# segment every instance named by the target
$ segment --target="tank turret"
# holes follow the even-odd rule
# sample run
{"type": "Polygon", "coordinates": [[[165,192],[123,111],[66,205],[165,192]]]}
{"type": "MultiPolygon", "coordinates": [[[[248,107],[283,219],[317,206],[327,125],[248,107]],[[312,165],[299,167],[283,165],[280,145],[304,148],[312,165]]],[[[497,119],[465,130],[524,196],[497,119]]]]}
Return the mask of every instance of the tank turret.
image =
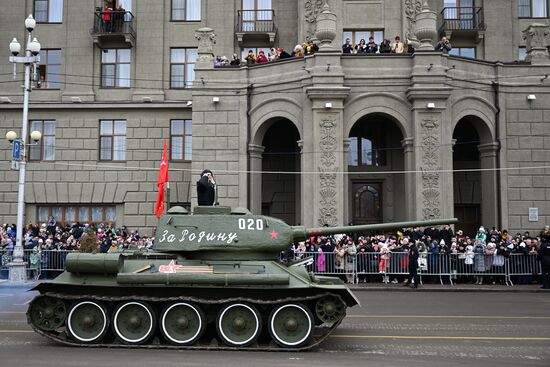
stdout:
{"type": "Polygon", "coordinates": [[[245,209],[238,208],[232,211],[229,207],[218,206],[216,207],[196,207],[193,216],[179,209],[173,210],[159,220],[155,241],[155,251],[181,253],[187,258],[194,259],[257,260],[274,259],[280,251],[284,251],[294,242],[306,239],[311,236],[379,231],[403,228],[439,225],[457,223],[457,218],[421,221],[401,222],[348,226],[311,228],[306,228],[302,226],[290,226],[276,218],[258,215],[254,215],[245,209]]]}

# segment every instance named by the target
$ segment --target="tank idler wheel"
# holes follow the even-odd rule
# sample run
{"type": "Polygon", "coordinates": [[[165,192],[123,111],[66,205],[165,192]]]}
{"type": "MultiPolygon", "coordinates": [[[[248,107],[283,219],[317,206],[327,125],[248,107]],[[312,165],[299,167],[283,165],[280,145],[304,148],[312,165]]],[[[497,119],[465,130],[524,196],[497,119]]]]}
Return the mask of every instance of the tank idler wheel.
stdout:
{"type": "Polygon", "coordinates": [[[160,320],[161,331],[166,340],[172,344],[177,345],[192,345],[199,339],[204,331],[206,324],[206,320],[203,313],[200,308],[193,304],[181,302],[168,305],[162,313],[160,320]]]}
{"type": "Polygon", "coordinates": [[[235,347],[245,347],[255,342],[260,334],[262,322],[260,314],[254,306],[244,303],[233,303],[222,308],[219,313],[216,320],[216,327],[219,336],[225,344],[235,347]]]}
{"type": "Polygon", "coordinates": [[[346,306],[344,302],[337,296],[328,295],[321,298],[316,302],[315,311],[317,316],[322,322],[327,323],[334,323],[340,320],[345,316],[346,312],[346,306]]]}
{"type": "Polygon", "coordinates": [[[153,336],[155,328],[155,315],[152,308],[146,302],[132,302],[121,303],[115,310],[112,323],[115,334],[124,344],[144,344],[153,336]]]}
{"type": "Polygon", "coordinates": [[[66,317],[66,305],[62,300],[47,296],[42,296],[35,299],[30,306],[30,318],[33,324],[34,325],[41,330],[46,331],[52,331],[62,326],[66,317]]]}
{"type": "Polygon", "coordinates": [[[88,343],[93,343],[101,340],[108,330],[108,319],[105,307],[100,303],[93,301],[82,301],[72,306],[67,317],[67,330],[70,337],[77,342],[88,343]]]}
{"type": "Polygon", "coordinates": [[[301,304],[290,303],[276,306],[272,311],[268,322],[269,332],[275,342],[282,347],[289,348],[299,348],[308,344],[312,338],[314,326],[312,314],[308,308],[301,304]]]}

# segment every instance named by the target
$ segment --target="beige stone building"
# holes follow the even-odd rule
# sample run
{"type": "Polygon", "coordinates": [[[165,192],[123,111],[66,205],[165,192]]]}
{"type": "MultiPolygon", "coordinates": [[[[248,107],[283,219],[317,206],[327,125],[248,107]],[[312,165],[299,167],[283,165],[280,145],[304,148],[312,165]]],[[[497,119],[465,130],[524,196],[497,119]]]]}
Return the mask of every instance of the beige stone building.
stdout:
{"type": "MultiPolygon", "coordinates": [[[[14,82],[7,46],[13,37],[24,40],[23,20],[31,12],[39,22],[34,33],[42,45],[41,61],[30,102],[30,126],[44,133],[40,145],[30,149],[26,189],[26,222],[40,221],[53,214],[61,222],[111,221],[151,233],[157,221],[153,213],[158,169],[164,140],[170,145],[170,205],[195,205],[195,182],[205,166],[216,173],[220,204],[248,207],[254,212],[280,217],[292,224],[329,225],[457,216],[468,232],[481,224],[519,231],[537,231],[550,221],[550,77],[548,0],[428,0],[436,16],[435,37],[448,36],[453,46],[450,56],[427,49],[411,54],[341,54],[341,43],[348,37],[354,44],[371,36],[378,42],[399,35],[418,47],[421,0],[329,0],[323,15],[324,0],[118,0],[126,11],[105,16],[102,0],[30,0],[4,3],[0,16],[0,42],[5,45],[5,56],[0,62],[0,133],[21,129],[22,106],[21,71],[14,82]],[[214,68],[211,55],[230,55],[281,47],[291,52],[296,44],[312,37],[322,48],[317,54],[278,62],[235,68],[214,68]],[[195,30],[206,27],[212,28],[215,36],[195,30]]],[[[11,147],[4,139],[0,145],[0,222],[15,222],[17,199],[17,172],[10,170],[11,147]]]]}

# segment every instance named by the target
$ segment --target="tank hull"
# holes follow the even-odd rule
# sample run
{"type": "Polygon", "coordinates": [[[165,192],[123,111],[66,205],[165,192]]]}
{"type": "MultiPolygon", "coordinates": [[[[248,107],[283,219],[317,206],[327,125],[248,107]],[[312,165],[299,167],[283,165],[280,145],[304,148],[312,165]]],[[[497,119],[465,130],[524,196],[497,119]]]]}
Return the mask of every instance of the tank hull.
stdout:
{"type": "MultiPolygon", "coordinates": [[[[52,281],[39,284],[33,289],[41,293],[31,302],[27,315],[29,324],[40,334],[64,344],[84,346],[202,349],[277,350],[297,351],[311,349],[323,341],[340,323],[345,316],[346,309],[359,303],[341,280],[335,277],[315,277],[302,266],[288,266],[274,261],[205,261],[187,260],[168,255],[156,254],[152,259],[138,255],[126,256],[115,273],[115,267],[104,261],[105,265],[97,266],[102,255],[88,255],[80,263],[68,262],[69,269],[52,281]],[[171,307],[180,308],[180,313],[196,308],[204,326],[196,340],[177,343],[166,332],[181,320],[167,311],[171,307]],[[143,340],[125,338],[125,334],[116,328],[115,324],[127,329],[131,336],[133,329],[124,325],[132,322],[132,315],[121,321],[115,317],[126,308],[142,306],[151,313],[151,333],[143,340]],[[233,324],[225,325],[221,314],[231,312],[235,308],[234,314],[253,309],[248,324],[257,324],[259,330],[253,341],[240,344],[241,330],[233,330],[233,324]],[[305,325],[310,324],[311,332],[296,340],[292,316],[305,325]],[[46,323],[46,315],[51,307],[59,314],[46,323]],[[90,313],[96,315],[95,324],[100,326],[86,327],[90,313]],[[285,315],[287,321],[277,328],[276,321],[285,315]],[[224,339],[224,327],[231,331],[229,341],[224,339]],[[338,309],[327,317],[325,307],[338,309]],[[284,335],[281,342],[276,335],[278,331],[284,335]]],[[[111,263],[115,262],[116,255],[111,255],[111,263]]],[[[241,320],[237,317],[232,322],[237,323],[241,320]]]]}

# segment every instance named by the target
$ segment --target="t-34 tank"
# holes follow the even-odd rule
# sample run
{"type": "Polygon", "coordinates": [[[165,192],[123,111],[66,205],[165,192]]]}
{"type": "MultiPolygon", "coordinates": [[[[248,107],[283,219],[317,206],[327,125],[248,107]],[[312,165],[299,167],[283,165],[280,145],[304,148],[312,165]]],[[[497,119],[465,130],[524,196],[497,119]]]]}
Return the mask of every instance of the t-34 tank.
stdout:
{"type": "Polygon", "coordinates": [[[72,253],[67,256],[65,271],[52,281],[42,283],[33,288],[41,293],[31,301],[27,314],[28,321],[37,333],[69,345],[163,347],[168,348],[278,350],[305,350],[319,344],[338,326],[345,316],[347,308],[358,304],[358,300],[339,278],[309,274],[303,263],[287,264],[276,261],[278,255],[296,241],[303,240],[310,236],[395,229],[402,227],[435,225],[453,223],[455,219],[309,229],[299,226],[290,226],[275,218],[250,214],[249,210],[219,207],[197,207],[192,215],[180,207],[173,208],[159,220],[154,250],[104,254],[72,253]]]}

